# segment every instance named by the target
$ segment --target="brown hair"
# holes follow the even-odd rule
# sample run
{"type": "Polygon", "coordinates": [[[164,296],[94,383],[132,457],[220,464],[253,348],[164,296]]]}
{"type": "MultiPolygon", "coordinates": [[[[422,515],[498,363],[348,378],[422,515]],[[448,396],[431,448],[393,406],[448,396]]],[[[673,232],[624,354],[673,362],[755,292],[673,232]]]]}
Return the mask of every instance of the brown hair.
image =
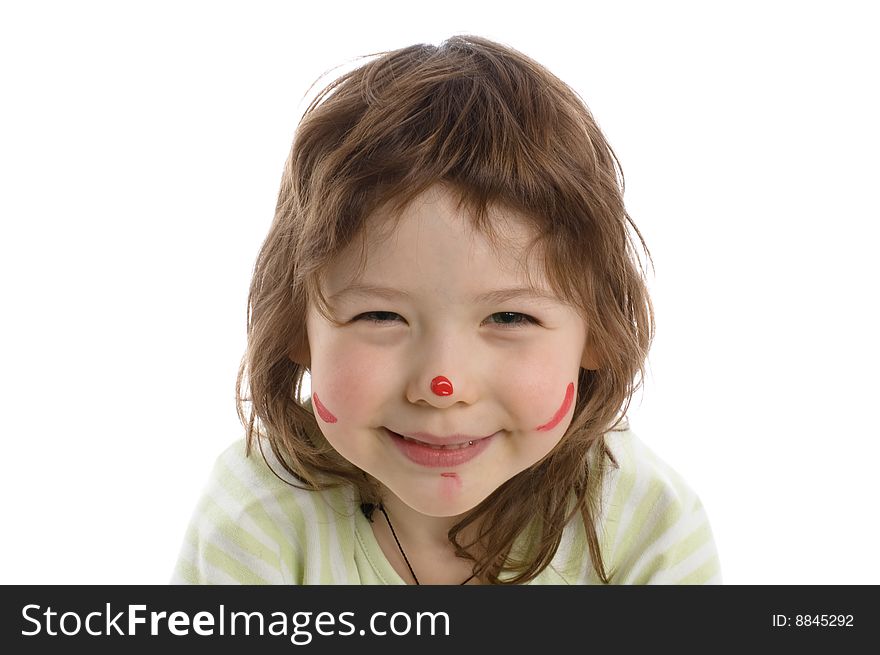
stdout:
{"type": "Polygon", "coordinates": [[[257,259],[248,299],[248,343],[235,386],[238,415],[247,431],[248,454],[263,433],[285,469],[312,490],[350,482],[365,502],[379,502],[377,483],[332,450],[321,435],[302,388],[307,341],[305,317],[309,301],[327,307],[317,280],[330,261],[356,238],[363,238],[366,218],[381,208],[398,215],[420,194],[438,182],[453,190],[477,228],[491,235],[490,208],[511,208],[534,224],[536,244],[543,249],[547,279],[557,293],[580,311],[589,328],[589,343],[597,362],[596,370],[580,369],[573,421],[558,446],[541,461],[507,481],[449,531],[458,555],[473,560],[476,573],[490,583],[523,583],[535,577],[554,557],[566,525],[577,513],[582,517],[594,570],[606,584],[613,574],[605,570],[596,528],[606,456],[616,465],[604,442],[604,434],[624,423],[631,396],[644,379],[644,365],[654,332],[654,316],[633,234],[650,260],[650,252],[623,204],[624,179],[618,160],[580,96],[538,63],[510,47],[478,36],[456,35],[437,45],[419,44],[369,56],[375,58],[336,79],[319,93],[301,117],[283,173],[274,219],[257,259]],[[536,526],[524,557],[513,557],[512,547],[526,526],[536,526]],[[459,544],[463,527],[479,525],[479,536],[473,543],[459,544]],[[251,398],[241,395],[246,377],[251,398]],[[252,403],[246,418],[243,403],[252,403]]]}

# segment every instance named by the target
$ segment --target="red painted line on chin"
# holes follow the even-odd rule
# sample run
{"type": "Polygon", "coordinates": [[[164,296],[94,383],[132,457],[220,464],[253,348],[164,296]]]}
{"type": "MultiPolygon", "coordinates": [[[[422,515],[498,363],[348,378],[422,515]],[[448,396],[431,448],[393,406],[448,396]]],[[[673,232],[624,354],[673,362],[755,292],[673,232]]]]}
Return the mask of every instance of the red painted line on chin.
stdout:
{"type": "Polygon", "coordinates": [[[337,422],[337,418],[330,412],[327,409],[320,401],[316,393],[312,393],[312,397],[313,403],[316,410],[321,419],[328,423],[333,423],[337,422]]]}
{"type": "Polygon", "coordinates": [[[574,396],[574,383],[569,383],[568,388],[567,386],[565,397],[560,407],[549,422],[535,428],[538,431],[548,431],[554,428],[567,414],[573,402],[574,396]]]}
{"type": "Polygon", "coordinates": [[[440,492],[443,498],[447,500],[453,500],[461,493],[462,485],[462,481],[458,474],[454,472],[443,472],[439,475],[441,476],[440,492]]]}

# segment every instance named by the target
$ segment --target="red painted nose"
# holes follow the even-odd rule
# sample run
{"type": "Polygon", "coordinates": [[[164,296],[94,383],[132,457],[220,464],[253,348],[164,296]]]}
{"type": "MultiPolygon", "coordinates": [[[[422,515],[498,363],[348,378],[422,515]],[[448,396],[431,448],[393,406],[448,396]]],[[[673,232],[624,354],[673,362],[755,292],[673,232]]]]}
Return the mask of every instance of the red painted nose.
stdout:
{"type": "Polygon", "coordinates": [[[439,396],[447,396],[452,395],[453,391],[452,383],[444,376],[436,376],[431,382],[431,388],[434,393],[439,396]]]}

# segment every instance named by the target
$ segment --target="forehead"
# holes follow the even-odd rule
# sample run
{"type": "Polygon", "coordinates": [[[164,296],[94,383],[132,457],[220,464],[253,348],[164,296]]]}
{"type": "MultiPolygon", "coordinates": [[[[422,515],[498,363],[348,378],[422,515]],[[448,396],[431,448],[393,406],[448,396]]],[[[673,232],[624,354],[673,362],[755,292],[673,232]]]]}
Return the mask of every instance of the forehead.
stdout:
{"type": "Polygon", "coordinates": [[[536,229],[530,221],[515,212],[497,207],[489,209],[489,225],[478,227],[472,216],[457,206],[455,196],[442,188],[435,186],[419,196],[398,215],[381,210],[368,217],[361,234],[331,261],[325,276],[327,290],[332,294],[351,284],[362,281],[387,284],[405,286],[421,282],[441,294],[445,287],[475,288],[487,285],[516,283],[544,288],[542,248],[536,247],[536,229]]]}

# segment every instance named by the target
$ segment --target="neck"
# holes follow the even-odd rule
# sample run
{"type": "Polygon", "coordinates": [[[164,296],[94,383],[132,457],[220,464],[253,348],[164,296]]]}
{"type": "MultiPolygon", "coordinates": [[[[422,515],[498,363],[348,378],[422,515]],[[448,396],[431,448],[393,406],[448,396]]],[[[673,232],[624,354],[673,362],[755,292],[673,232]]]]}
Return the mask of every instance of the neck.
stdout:
{"type": "Polygon", "coordinates": [[[443,517],[436,517],[425,515],[416,511],[401,501],[392,493],[386,491],[382,503],[390,517],[397,535],[406,549],[414,549],[434,551],[452,549],[448,536],[449,530],[460,520],[461,516],[443,517]]]}
{"type": "Polygon", "coordinates": [[[448,537],[448,531],[462,517],[431,517],[415,511],[388,491],[381,506],[376,508],[372,516],[372,529],[388,560],[402,578],[412,584],[441,584],[458,585],[466,581],[472,585],[473,561],[456,556],[454,547],[448,537]]]}

